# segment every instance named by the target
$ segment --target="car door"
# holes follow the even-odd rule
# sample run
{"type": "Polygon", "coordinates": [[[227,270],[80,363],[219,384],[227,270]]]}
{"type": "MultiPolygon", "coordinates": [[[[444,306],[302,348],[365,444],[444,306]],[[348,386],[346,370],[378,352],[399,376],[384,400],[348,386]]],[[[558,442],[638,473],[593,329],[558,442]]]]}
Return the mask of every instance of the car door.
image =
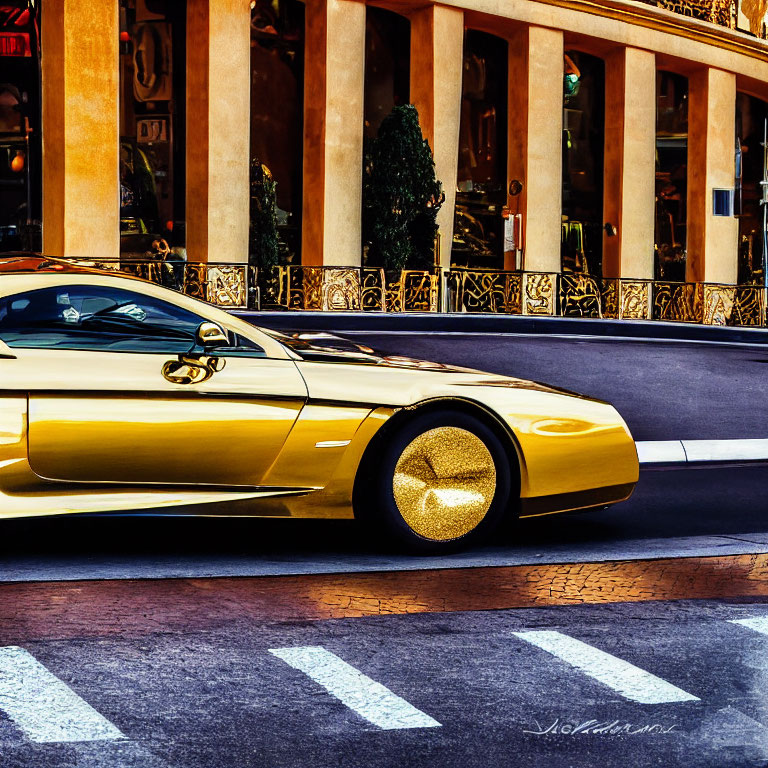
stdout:
{"type": "Polygon", "coordinates": [[[183,361],[196,342],[197,329],[207,318],[174,303],[122,287],[127,282],[102,278],[57,285],[0,298],[0,337],[17,359],[4,361],[10,373],[0,387],[28,393],[28,452],[31,469],[42,478],[65,482],[170,485],[258,486],[283,445],[305,401],[306,387],[292,360],[271,358],[255,343],[230,332],[230,347],[217,351],[216,369],[206,377],[183,377],[183,361]]]}

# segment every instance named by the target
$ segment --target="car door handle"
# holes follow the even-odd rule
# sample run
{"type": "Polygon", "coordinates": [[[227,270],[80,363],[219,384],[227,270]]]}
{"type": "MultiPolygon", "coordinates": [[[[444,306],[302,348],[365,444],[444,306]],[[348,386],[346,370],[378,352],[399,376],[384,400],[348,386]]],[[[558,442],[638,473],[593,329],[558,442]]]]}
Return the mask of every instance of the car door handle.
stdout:
{"type": "Polygon", "coordinates": [[[202,356],[198,358],[184,356],[180,355],[178,359],[166,361],[162,368],[162,375],[168,381],[175,384],[197,384],[206,381],[215,373],[223,369],[226,361],[221,358],[202,356]]]}

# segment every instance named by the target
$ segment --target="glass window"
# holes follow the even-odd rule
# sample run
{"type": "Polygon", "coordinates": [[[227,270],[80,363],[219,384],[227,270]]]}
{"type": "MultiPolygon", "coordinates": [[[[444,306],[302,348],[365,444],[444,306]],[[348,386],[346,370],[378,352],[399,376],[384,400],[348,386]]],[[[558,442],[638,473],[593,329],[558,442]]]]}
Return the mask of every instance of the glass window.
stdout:
{"type": "Polygon", "coordinates": [[[765,226],[765,206],[761,205],[762,192],[761,183],[766,176],[767,156],[763,143],[768,131],[768,104],[745,93],[738,93],[736,107],[736,212],[739,228],[739,259],[738,280],[740,284],[764,284],[765,278],[766,231],[765,226]]]}
{"type": "Polygon", "coordinates": [[[204,319],[194,313],[157,299],[129,291],[109,287],[72,285],[41,289],[0,298],[0,337],[9,347],[180,354],[190,352],[195,346],[197,328],[204,319]]]}
{"type": "Polygon", "coordinates": [[[454,229],[451,253],[452,266],[479,268],[502,268],[504,263],[504,207],[507,201],[507,99],[509,50],[507,40],[476,30],[467,30],[464,43],[462,90],[454,229]]]}
{"type": "Polygon", "coordinates": [[[384,9],[367,6],[366,13],[365,91],[364,98],[364,133],[367,138],[374,138],[384,118],[397,106],[408,104],[410,100],[410,22],[406,17],[384,9]]]}
{"type": "MultiPolygon", "coordinates": [[[[252,0],[251,4],[251,101],[250,152],[252,170],[264,166],[274,184],[274,191],[269,194],[267,205],[274,205],[277,222],[278,252],[280,263],[300,263],[301,223],[303,199],[303,148],[305,3],[298,0],[252,0]]],[[[251,202],[251,264],[260,265],[262,257],[259,244],[263,220],[253,212],[261,210],[266,203],[257,196],[251,202]]],[[[262,180],[252,171],[252,184],[262,180]]]]}
{"type": "Polygon", "coordinates": [[[41,220],[42,197],[41,162],[41,130],[39,0],[3,0],[0,4],[0,252],[41,249],[41,220]]]}
{"type": "Polygon", "coordinates": [[[564,57],[563,104],[563,165],[561,247],[562,271],[588,274],[598,278],[602,275],[603,218],[603,179],[605,128],[605,64],[601,59],[580,51],[567,51],[564,57]]]}
{"type": "Polygon", "coordinates": [[[119,104],[120,138],[120,250],[124,257],[143,259],[157,255],[170,248],[176,257],[185,257],[186,119],[186,2],[175,0],[120,0],[120,100],[119,104]]]}
{"type": "Polygon", "coordinates": [[[666,281],[685,281],[686,269],[687,227],[688,126],[688,78],[666,71],[658,71],[657,76],[656,178],[655,229],[655,279],[666,281]]]}

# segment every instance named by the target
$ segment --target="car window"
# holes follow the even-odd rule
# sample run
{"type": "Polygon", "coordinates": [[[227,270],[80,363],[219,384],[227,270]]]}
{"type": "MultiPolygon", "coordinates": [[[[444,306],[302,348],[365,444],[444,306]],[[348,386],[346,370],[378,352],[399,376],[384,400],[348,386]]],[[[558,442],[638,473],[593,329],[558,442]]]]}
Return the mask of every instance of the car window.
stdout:
{"type": "MultiPolygon", "coordinates": [[[[40,348],[182,354],[192,351],[196,344],[196,330],[205,318],[167,302],[132,291],[112,287],[71,285],[36,290],[0,298],[0,337],[9,347],[40,348]]],[[[226,353],[259,355],[260,347],[236,334],[230,334],[232,345],[226,353]]]]}

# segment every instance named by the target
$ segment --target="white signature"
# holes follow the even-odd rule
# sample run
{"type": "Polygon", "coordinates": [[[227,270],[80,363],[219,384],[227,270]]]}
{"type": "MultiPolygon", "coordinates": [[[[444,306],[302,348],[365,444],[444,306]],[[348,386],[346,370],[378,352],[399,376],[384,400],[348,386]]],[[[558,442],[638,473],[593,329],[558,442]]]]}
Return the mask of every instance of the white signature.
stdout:
{"type": "Polygon", "coordinates": [[[535,719],[536,730],[524,730],[523,733],[540,736],[549,734],[570,736],[581,735],[613,735],[668,734],[675,731],[676,725],[667,726],[657,723],[639,725],[620,720],[604,721],[593,719],[577,722],[556,718],[552,724],[543,728],[535,719]]]}

